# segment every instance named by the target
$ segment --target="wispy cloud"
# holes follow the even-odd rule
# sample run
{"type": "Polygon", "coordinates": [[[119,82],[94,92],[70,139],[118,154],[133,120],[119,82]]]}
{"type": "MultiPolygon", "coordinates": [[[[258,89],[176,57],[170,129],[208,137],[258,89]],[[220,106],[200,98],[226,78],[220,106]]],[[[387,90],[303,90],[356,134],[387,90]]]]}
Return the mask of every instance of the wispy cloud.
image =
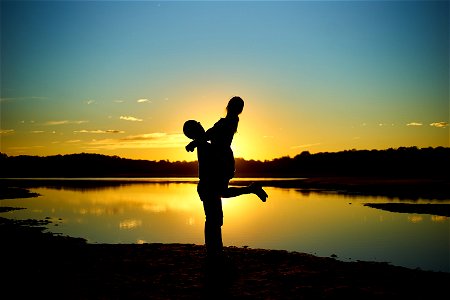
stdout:
{"type": "Polygon", "coordinates": [[[61,120],[59,121],[49,121],[44,124],[47,125],[51,125],[49,126],[57,125],[74,124],[79,124],[88,123],[88,121],[81,120],[79,121],[61,120]]]}
{"type": "Polygon", "coordinates": [[[21,100],[42,100],[49,99],[46,97],[32,96],[30,97],[8,97],[0,98],[0,102],[12,101],[21,100]]]}
{"type": "Polygon", "coordinates": [[[0,129],[0,134],[2,135],[11,134],[15,132],[15,130],[13,129],[0,129]]]}
{"type": "Polygon", "coordinates": [[[43,133],[46,131],[38,130],[33,130],[35,131],[31,131],[31,133],[38,134],[43,133]]]}
{"type": "Polygon", "coordinates": [[[45,148],[46,147],[39,145],[35,145],[37,146],[24,146],[12,147],[8,147],[8,149],[13,150],[28,150],[41,148],[45,148]]]}
{"type": "Polygon", "coordinates": [[[88,105],[96,103],[95,102],[95,100],[89,99],[90,100],[87,100],[84,102],[88,105]]]}
{"type": "Polygon", "coordinates": [[[149,133],[151,134],[145,134],[129,136],[122,139],[124,140],[131,141],[150,141],[159,139],[170,136],[166,133],[149,133]]]}
{"type": "Polygon", "coordinates": [[[140,98],[142,99],[138,99],[137,102],[140,103],[147,103],[152,102],[150,100],[145,98],[140,98]]]}
{"type": "Polygon", "coordinates": [[[435,122],[433,123],[432,123],[429,125],[435,127],[439,128],[443,128],[447,127],[449,123],[447,122],[435,122]]]}
{"type": "Polygon", "coordinates": [[[306,144],[289,147],[292,149],[307,148],[315,146],[321,145],[321,143],[313,143],[309,144],[306,144]]]}
{"type": "Polygon", "coordinates": [[[115,133],[124,133],[124,131],[118,130],[79,130],[77,131],[72,131],[75,133],[89,133],[98,134],[115,133]]]}
{"type": "Polygon", "coordinates": [[[133,135],[118,139],[108,139],[94,140],[89,143],[89,147],[94,147],[97,149],[106,149],[110,150],[127,148],[128,149],[162,148],[173,148],[184,147],[187,142],[186,138],[183,134],[177,133],[147,133],[149,134],[133,135]]]}
{"type": "Polygon", "coordinates": [[[424,124],[417,122],[410,122],[412,123],[408,123],[407,126],[421,126],[424,124]]]}
{"type": "Polygon", "coordinates": [[[77,143],[82,141],[80,140],[69,140],[65,141],[65,143],[77,143]]]}
{"type": "Polygon", "coordinates": [[[144,120],[142,119],[141,119],[131,116],[120,116],[120,119],[123,120],[136,122],[140,122],[144,120]]]}

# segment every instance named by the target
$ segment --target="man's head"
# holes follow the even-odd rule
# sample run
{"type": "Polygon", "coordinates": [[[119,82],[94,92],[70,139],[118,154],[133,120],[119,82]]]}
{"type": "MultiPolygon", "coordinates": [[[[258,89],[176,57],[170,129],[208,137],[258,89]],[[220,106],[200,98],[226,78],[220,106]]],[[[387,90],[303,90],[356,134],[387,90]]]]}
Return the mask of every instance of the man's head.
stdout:
{"type": "Polygon", "coordinates": [[[183,126],[183,131],[185,135],[189,138],[194,140],[202,137],[205,133],[205,131],[200,122],[193,120],[189,120],[185,122],[183,126]]]}

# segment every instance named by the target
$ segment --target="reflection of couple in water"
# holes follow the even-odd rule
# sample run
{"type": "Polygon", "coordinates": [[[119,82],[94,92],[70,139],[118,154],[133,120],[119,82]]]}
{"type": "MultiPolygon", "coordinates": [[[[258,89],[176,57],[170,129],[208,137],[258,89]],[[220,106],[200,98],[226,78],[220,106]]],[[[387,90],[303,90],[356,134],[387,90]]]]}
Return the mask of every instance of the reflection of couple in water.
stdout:
{"type": "Polygon", "coordinates": [[[244,106],[244,101],[239,97],[234,97],[229,100],[227,107],[227,113],[225,118],[221,118],[214,126],[206,131],[198,121],[190,120],[185,122],[183,128],[184,135],[193,140],[186,147],[186,151],[192,152],[197,147],[199,182],[197,188],[199,196],[203,203],[206,218],[205,225],[205,242],[208,260],[212,262],[221,260],[223,246],[221,232],[221,227],[223,224],[223,215],[221,198],[227,198],[234,197],[245,194],[256,194],[264,203],[268,196],[258,183],[253,183],[245,187],[228,187],[229,181],[234,177],[235,167],[234,156],[231,147],[231,143],[238,126],[239,119],[239,115],[242,111],[244,106]]]}

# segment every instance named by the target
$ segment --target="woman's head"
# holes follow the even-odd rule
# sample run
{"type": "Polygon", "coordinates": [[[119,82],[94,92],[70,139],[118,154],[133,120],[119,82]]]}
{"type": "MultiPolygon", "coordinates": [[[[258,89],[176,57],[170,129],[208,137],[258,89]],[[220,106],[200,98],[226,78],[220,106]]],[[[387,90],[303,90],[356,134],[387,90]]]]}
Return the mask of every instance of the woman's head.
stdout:
{"type": "Polygon", "coordinates": [[[242,98],[238,96],[235,96],[230,99],[226,108],[227,110],[227,114],[240,115],[238,114],[242,113],[244,106],[244,102],[242,98]]]}

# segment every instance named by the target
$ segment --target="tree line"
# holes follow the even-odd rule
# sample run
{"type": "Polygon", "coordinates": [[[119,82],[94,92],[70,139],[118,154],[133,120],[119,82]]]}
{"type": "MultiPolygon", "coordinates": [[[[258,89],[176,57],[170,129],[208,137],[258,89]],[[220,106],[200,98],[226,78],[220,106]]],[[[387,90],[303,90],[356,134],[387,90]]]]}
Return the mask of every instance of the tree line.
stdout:
{"type": "MultiPolygon", "coordinates": [[[[450,178],[450,148],[446,147],[425,148],[409,147],[401,147],[396,149],[391,148],[384,150],[348,150],[337,152],[324,152],[312,154],[305,151],[293,157],[287,156],[265,161],[236,158],[236,177],[308,177],[331,176],[357,176],[443,178],[450,178]]],[[[194,177],[198,175],[197,162],[159,160],[159,161],[129,159],[120,157],[86,153],[46,156],[30,156],[26,155],[12,156],[0,152],[0,178],[56,177],[194,177]]]]}

